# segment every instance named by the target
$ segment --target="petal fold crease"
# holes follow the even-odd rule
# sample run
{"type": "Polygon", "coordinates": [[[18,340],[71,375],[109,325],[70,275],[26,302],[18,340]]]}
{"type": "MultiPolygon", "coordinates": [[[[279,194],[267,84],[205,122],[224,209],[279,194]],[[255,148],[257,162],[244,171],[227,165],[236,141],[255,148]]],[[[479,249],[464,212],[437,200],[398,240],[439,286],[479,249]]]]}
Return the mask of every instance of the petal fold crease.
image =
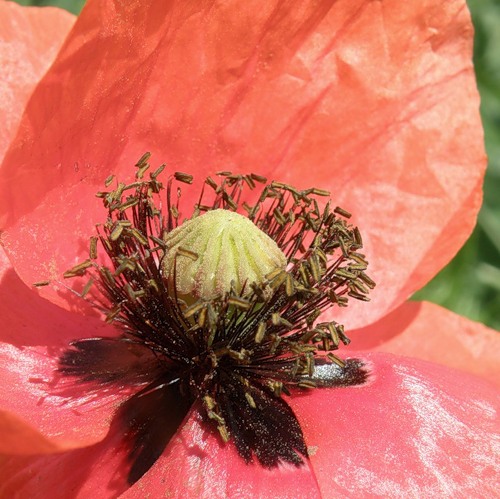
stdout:
{"type": "Polygon", "coordinates": [[[24,8],[13,2],[1,1],[0,6],[0,66],[2,70],[0,77],[0,114],[2,118],[2,125],[0,129],[0,162],[3,157],[15,133],[25,106],[34,88],[54,59],[76,18],[65,10],[54,8],[24,8]]]}
{"type": "MultiPolygon", "coordinates": [[[[313,186],[331,191],[334,201],[350,211],[362,231],[373,277],[382,290],[369,306],[349,307],[350,327],[362,327],[396,307],[437,272],[453,256],[472,229],[480,203],[485,157],[471,57],[473,29],[463,0],[441,3],[428,0],[397,1],[341,0],[303,1],[299,7],[286,0],[225,1],[131,2],[89,1],[50,72],[44,77],[30,101],[18,135],[0,170],[0,219],[6,230],[1,238],[20,276],[27,282],[48,278],[46,267],[59,274],[87,257],[86,239],[104,215],[94,194],[112,172],[126,182],[132,175],[130,166],[147,150],[172,170],[188,171],[198,177],[223,169],[238,172],[253,171],[304,188],[313,186]]],[[[46,291],[51,300],[64,304],[64,298],[46,291]]],[[[196,188],[186,198],[197,199],[196,188]]]]}
{"type": "Polygon", "coordinates": [[[498,332],[429,302],[406,302],[384,318],[365,328],[349,331],[348,335],[357,349],[380,351],[416,358],[433,362],[466,372],[484,378],[496,385],[500,385],[500,337],[498,332]]]}

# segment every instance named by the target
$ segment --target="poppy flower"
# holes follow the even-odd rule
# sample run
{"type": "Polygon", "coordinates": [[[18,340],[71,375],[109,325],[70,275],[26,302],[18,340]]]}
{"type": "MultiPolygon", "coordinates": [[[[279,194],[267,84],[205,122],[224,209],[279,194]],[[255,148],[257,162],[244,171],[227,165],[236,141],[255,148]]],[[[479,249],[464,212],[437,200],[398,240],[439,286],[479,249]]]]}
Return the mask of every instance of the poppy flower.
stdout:
{"type": "MultiPolygon", "coordinates": [[[[23,102],[36,85],[20,119],[21,104],[6,107],[13,124],[6,134],[12,139],[0,170],[0,209],[2,225],[2,337],[1,438],[3,495],[41,498],[49,492],[62,497],[114,496],[283,497],[388,496],[455,496],[480,490],[495,495],[495,389],[466,371],[495,380],[494,346],[498,344],[493,332],[428,304],[402,304],[408,295],[420,287],[452,257],[472,229],[481,198],[481,184],[485,161],[470,55],[472,30],[464,2],[388,1],[303,2],[293,7],[287,2],[131,2],[89,1],[46,75],[38,82],[44,64],[26,80],[4,78],[2,85],[23,102]],[[196,402],[162,451],[131,487],[123,468],[131,453],[124,440],[123,419],[115,417],[136,392],[137,378],[118,386],[95,379],[93,388],[59,376],[70,341],[94,338],[116,338],[119,333],[74,293],[55,285],[33,290],[33,282],[55,279],[88,257],[88,239],[107,215],[95,194],[112,173],[125,182],[133,178],[130,165],[148,149],[172,171],[187,171],[196,178],[192,197],[206,176],[219,170],[264,175],[302,190],[313,186],[330,191],[335,203],[347,208],[362,231],[371,274],[379,286],[370,303],[326,310],[321,318],[344,322],[362,346],[439,361],[460,371],[419,360],[382,353],[347,353],[362,360],[369,370],[369,381],[353,387],[315,389],[286,399],[302,428],[309,457],[299,466],[247,464],[233,443],[226,443],[206,422],[196,402]]],[[[34,32],[28,37],[8,28],[35,16],[42,26],[51,26],[58,11],[32,11],[1,2],[4,37],[47,63],[52,59],[34,32]]],[[[157,424],[157,403],[137,404],[133,419],[157,424]]],[[[60,31],[47,46],[56,48],[73,20],[61,17],[60,31]]],[[[129,350],[116,361],[132,365],[129,350]]],[[[157,439],[157,433],[144,432],[143,442],[157,439]]]]}

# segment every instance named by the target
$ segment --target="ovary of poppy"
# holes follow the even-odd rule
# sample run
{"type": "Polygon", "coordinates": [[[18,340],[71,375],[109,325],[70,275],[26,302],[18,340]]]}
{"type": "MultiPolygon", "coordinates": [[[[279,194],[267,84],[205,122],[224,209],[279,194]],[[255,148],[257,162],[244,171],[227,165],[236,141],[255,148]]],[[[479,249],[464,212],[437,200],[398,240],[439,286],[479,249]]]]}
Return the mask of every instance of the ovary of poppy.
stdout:
{"type": "MultiPolygon", "coordinates": [[[[28,284],[57,274],[87,256],[84,242],[103,213],[92,197],[109,173],[130,174],[124,169],[148,148],[173,169],[187,170],[201,177],[217,169],[251,170],[304,187],[330,188],[334,201],[351,210],[367,235],[366,244],[381,292],[367,313],[349,310],[344,319],[350,329],[382,317],[441,267],[451,257],[471,229],[479,203],[484,157],[470,57],[471,27],[464,3],[404,2],[304,2],[293,8],[286,2],[224,2],[214,5],[203,2],[130,2],[123,6],[90,0],[50,73],[39,84],[0,172],[0,203],[7,230],[1,237],[15,270],[4,260],[2,286],[16,282],[5,291],[31,300],[32,293],[15,278],[16,270],[28,284]]],[[[495,391],[465,377],[416,362],[374,355],[374,382],[358,391],[324,392],[294,400],[294,410],[303,422],[308,444],[317,448],[310,461],[324,498],[341,490],[349,494],[451,493],[464,483],[472,493],[481,483],[490,496],[495,489],[492,456],[495,391]],[[408,459],[409,475],[400,467],[391,473],[388,460],[417,452],[414,444],[425,429],[422,451],[429,449],[432,428],[422,412],[435,410],[439,401],[441,422],[474,429],[476,437],[441,445],[431,487],[419,460],[408,459]],[[310,414],[320,411],[325,417],[338,411],[342,423],[337,427],[310,414]],[[379,462],[384,444],[392,446],[395,458],[379,462]],[[453,454],[455,470],[443,465],[441,451],[453,454]],[[398,442],[398,425],[412,430],[409,440],[398,442]],[[342,451],[341,443],[349,439],[366,443],[342,451]],[[479,453],[469,447],[472,441],[482,441],[479,453]],[[467,410],[471,393],[478,408],[467,410]],[[381,407],[394,416],[385,421],[381,407]],[[453,387],[459,381],[463,398],[453,387]],[[416,389],[431,396],[419,397],[416,389]]],[[[50,380],[51,366],[66,339],[90,334],[77,310],[67,313],[33,296],[41,327],[26,314],[21,322],[13,311],[27,302],[15,300],[5,311],[6,342],[1,351],[12,354],[3,365],[12,383],[3,387],[2,406],[18,416],[1,419],[8,431],[19,428],[16,453],[29,453],[30,428],[16,423],[20,416],[59,450],[97,442],[95,446],[44,457],[10,458],[3,468],[4,492],[43,496],[51,485],[70,496],[101,492],[112,483],[116,440],[103,440],[118,393],[110,393],[108,408],[73,413],[71,405],[50,406],[54,399],[40,397],[50,380]],[[33,379],[29,364],[34,358],[43,376],[33,379]],[[103,467],[97,457],[109,456],[103,467]]],[[[265,488],[267,469],[231,465],[233,449],[224,447],[222,477],[207,480],[191,466],[198,447],[188,443],[203,431],[193,418],[156,464],[128,494],[140,498],[144,491],[163,495],[165,479],[185,484],[180,475],[164,474],[173,468],[195,473],[190,483],[209,489],[225,478],[233,491],[250,472],[256,484],[265,488]],[[187,441],[189,451],[185,461],[181,450],[187,441]],[[174,453],[180,466],[166,459],[174,453]]],[[[318,489],[303,472],[302,488],[314,496],[318,489]]],[[[201,469],[219,469],[206,455],[201,469]]],[[[428,327],[435,328],[444,315],[437,311],[428,327]]],[[[36,453],[50,452],[45,441],[37,443],[36,453]]],[[[210,449],[221,442],[204,432],[210,449]]],[[[272,493],[278,498],[286,490],[273,485],[272,493]]],[[[58,295],[48,295],[53,301],[68,306],[58,295]]]]}

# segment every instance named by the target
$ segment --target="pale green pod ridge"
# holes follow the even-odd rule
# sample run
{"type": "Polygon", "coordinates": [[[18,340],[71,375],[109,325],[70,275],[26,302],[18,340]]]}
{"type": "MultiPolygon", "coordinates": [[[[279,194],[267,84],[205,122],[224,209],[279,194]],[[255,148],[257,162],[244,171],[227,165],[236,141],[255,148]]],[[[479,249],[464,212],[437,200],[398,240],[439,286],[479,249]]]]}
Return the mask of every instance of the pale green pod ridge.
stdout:
{"type": "Polygon", "coordinates": [[[241,294],[244,285],[243,296],[250,294],[252,282],[261,287],[265,284],[267,275],[278,269],[285,269],[287,262],[286,257],[275,242],[249,219],[237,213],[222,209],[217,209],[186,221],[180,226],[165,235],[164,239],[167,248],[162,267],[164,274],[170,279],[176,278],[175,286],[178,295],[187,295],[205,300],[210,300],[223,297],[231,288],[231,282],[236,293],[241,294]]]}

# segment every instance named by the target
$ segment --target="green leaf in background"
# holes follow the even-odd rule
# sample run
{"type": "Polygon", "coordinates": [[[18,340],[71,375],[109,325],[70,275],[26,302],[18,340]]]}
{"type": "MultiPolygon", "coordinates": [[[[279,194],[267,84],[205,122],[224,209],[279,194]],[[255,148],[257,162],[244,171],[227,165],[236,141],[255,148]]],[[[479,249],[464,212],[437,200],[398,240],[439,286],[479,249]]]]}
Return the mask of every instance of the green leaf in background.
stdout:
{"type": "Polygon", "coordinates": [[[486,148],[489,159],[489,164],[484,187],[484,204],[478,219],[478,224],[470,239],[448,266],[444,269],[423,289],[414,295],[415,299],[432,301],[461,314],[484,323],[496,329],[500,329],[500,2],[496,0],[469,0],[468,4],[471,11],[475,30],[475,40],[474,61],[478,85],[481,96],[481,113],[484,127],[486,148]]]}
{"type": "MultiPolygon", "coordinates": [[[[478,224],[470,239],[448,266],[441,271],[427,286],[412,297],[417,300],[426,300],[437,303],[460,314],[500,330],[500,82],[500,2],[496,0],[468,0],[476,32],[474,61],[478,84],[482,100],[481,111],[485,132],[486,147],[489,158],[489,166],[486,178],[484,204],[478,219],[478,224]]],[[[22,5],[34,5],[38,6],[55,5],[78,15],[86,0],[15,0],[22,5]]]]}
{"type": "Polygon", "coordinates": [[[85,0],[15,0],[18,4],[26,6],[56,6],[69,11],[75,14],[79,14],[85,3],[85,0]]]}

